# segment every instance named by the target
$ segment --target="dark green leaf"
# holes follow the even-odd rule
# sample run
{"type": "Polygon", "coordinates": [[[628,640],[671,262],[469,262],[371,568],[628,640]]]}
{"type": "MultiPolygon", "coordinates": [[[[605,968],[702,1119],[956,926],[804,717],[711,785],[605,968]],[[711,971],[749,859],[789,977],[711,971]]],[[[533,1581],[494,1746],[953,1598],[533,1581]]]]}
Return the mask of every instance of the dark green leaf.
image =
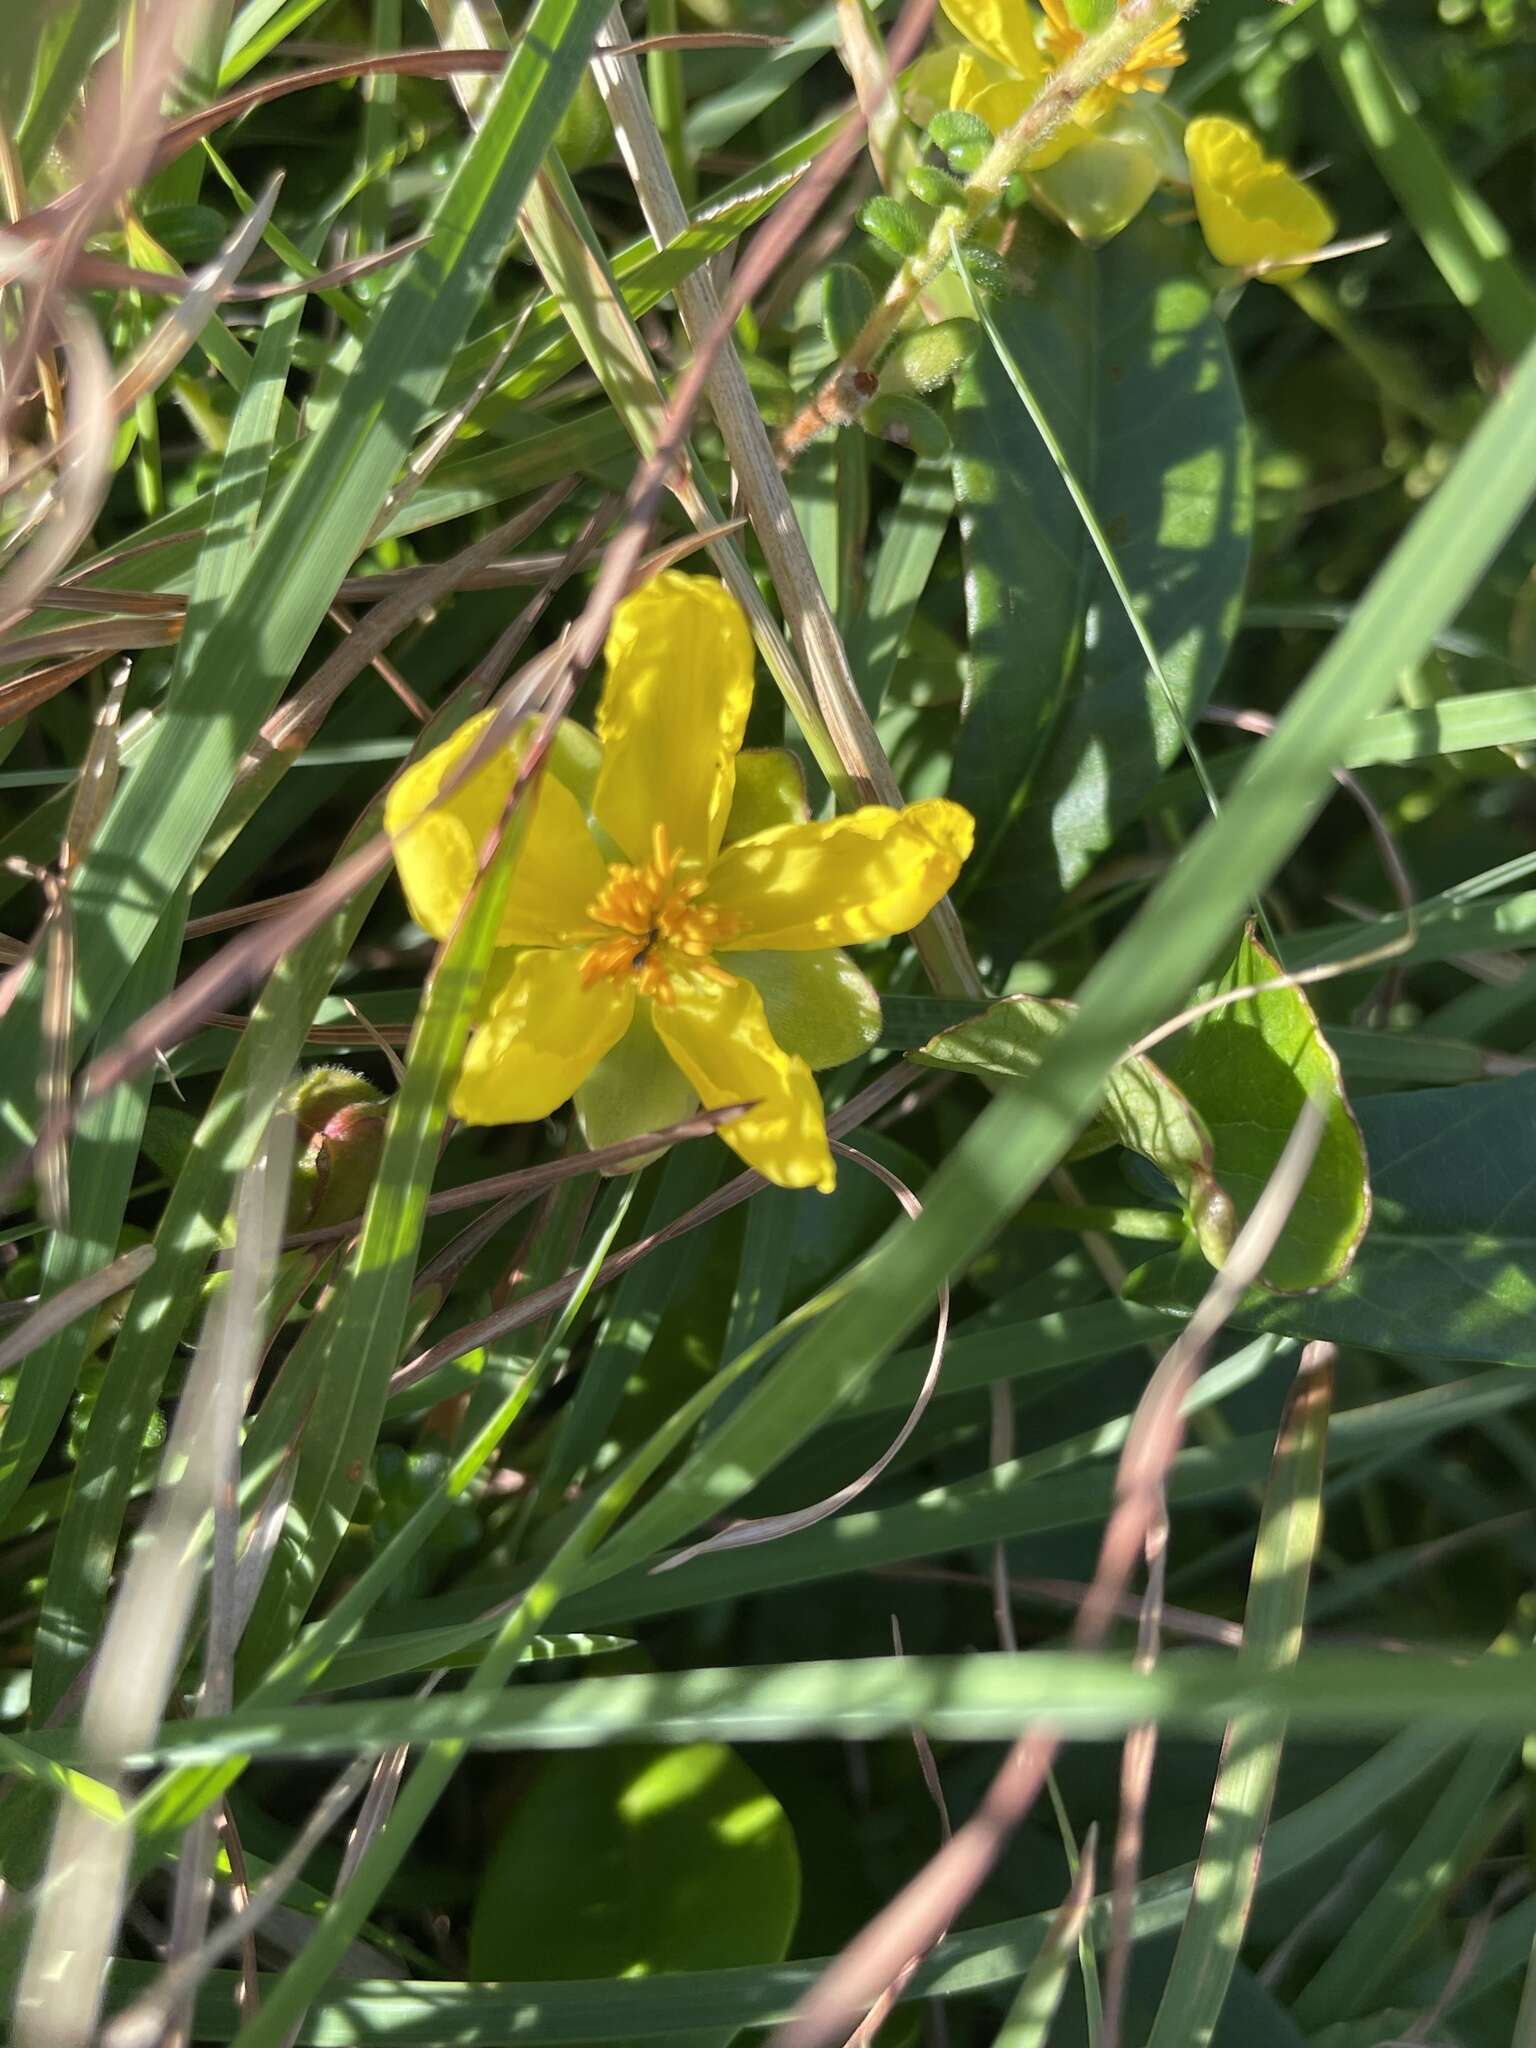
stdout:
{"type": "MultiPolygon", "coordinates": [[[[1056,895],[1084,876],[1135,811],[1181,744],[1177,721],[1152,675],[1063,481],[994,352],[981,350],[957,385],[952,428],[967,566],[971,671],[951,793],[977,814],[982,848],[972,903],[1006,943],[1037,925],[1056,895]]],[[[997,307],[999,334],[1038,398],[1088,500],[1101,518],[1141,617],[1186,718],[1207,699],[1227,653],[1247,569],[1251,500],[1247,431],[1224,338],[1205,289],[1184,271],[1180,245],[1161,223],[1143,221],[1097,253],[1042,229],[1032,291],[997,307]]]]}
{"type": "MultiPolygon", "coordinates": [[[[1348,1277],[1325,1292],[1296,1301],[1251,1294],[1231,1319],[1240,1328],[1278,1330],[1403,1353],[1518,1364],[1536,1363],[1536,1075],[1504,1081],[1368,1098],[1358,1112],[1373,1168],[1374,1220],[1348,1277]]],[[[1131,1282],[1134,1299],[1161,1307],[1188,1307],[1200,1287],[1198,1272],[1182,1270],[1176,1258],[1163,1258],[1141,1269],[1131,1282]]]]}

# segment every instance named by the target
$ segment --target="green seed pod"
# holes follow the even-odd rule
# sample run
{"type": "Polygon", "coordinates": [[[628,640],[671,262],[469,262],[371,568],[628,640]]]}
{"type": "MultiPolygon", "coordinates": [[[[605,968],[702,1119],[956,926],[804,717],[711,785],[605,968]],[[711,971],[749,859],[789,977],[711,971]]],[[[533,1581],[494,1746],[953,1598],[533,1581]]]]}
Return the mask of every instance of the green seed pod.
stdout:
{"type": "Polygon", "coordinates": [[[970,244],[965,249],[964,260],[967,271],[978,292],[989,297],[999,298],[1007,296],[1013,288],[1009,270],[1004,260],[995,250],[979,244],[970,244]]]}
{"type": "Polygon", "coordinates": [[[880,375],[880,396],[891,396],[930,393],[949,383],[975,352],[978,339],[977,325],[968,318],[951,318],[902,336],[891,352],[880,375]]]}
{"type": "Polygon", "coordinates": [[[849,264],[834,263],[824,273],[821,286],[822,324],[829,344],[840,358],[849,350],[876,303],[873,288],[861,272],[849,264]]]}
{"type": "Polygon", "coordinates": [[[965,189],[961,182],[946,172],[929,165],[918,165],[907,173],[908,190],[923,204],[939,209],[964,204],[965,189]]]}
{"type": "Polygon", "coordinates": [[[956,109],[945,109],[936,114],[929,125],[928,136],[934,147],[951,158],[958,147],[979,145],[984,148],[991,146],[995,138],[989,125],[975,113],[956,109]]]}
{"type": "Polygon", "coordinates": [[[859,223],[866,232],[902,258],[915,256],[925,247],[927,237],[923,225],[912,211],[900,202],[886,195],[878,195],[865,203],[859,214],[859,223]]]}
{"type": "Polygon", "coordinates": [[[289,1229],[313,1228],[349,1219],[362,1211],[382,1150],[387,1106],[380,1092],[362,1077],[338,1067],[320,1067],[305,1073],[289,1090],[286,1104],[299,1126],[300,1149],[294,1163],[288,1222],[289,1229]]]}
{"type": "Polygon", "coordinates": [[[950,441],[945,423],[936,411],[920,399],[907,395],[876,396],[861,416],[861,422],[871,434],[907,448],[924,460],[941,460],[949,453],[950,441]]]}

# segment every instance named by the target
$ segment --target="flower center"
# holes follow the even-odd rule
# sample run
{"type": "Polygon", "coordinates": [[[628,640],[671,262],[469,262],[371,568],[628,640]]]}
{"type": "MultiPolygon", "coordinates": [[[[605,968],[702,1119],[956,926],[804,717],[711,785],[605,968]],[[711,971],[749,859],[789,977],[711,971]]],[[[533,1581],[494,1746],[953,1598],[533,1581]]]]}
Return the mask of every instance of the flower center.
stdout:
{"type": "Polygon", "coordinates": [[[680,856],[671,850],[664,824],[655,826],[651,861],[643,865],[610,864],[603,887],[586,910],[593,923],[615,933],[587,948],[580,975],[585,988],[604,978],[620,980],[633,975],[641,995],[666,1003],[676,1001],[669,975],[686,965],[727,980],[710,957],[716,945],[735,935],[742,921],[735,915],[698,902],[707,884],[702,876],[678,878],[680,856]]]}

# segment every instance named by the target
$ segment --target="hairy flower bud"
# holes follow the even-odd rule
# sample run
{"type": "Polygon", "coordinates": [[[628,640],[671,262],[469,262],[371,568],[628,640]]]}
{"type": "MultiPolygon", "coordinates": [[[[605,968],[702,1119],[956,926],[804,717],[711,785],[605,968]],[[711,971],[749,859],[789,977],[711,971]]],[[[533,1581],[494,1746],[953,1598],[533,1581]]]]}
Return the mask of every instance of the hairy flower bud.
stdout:
{"type": "Polygon", "coordinates": [[[340,1067],[320,1067],[305,1073],[289,1090],[287,1105],[298,1125],[298,1150],[294,1165],[288,1220],[289,1229],[313,1228],[346,1220],[361,1213],[376,1170],[384,1137],[387,1104],[378,1090],[366,1079],[340,1067]]]}

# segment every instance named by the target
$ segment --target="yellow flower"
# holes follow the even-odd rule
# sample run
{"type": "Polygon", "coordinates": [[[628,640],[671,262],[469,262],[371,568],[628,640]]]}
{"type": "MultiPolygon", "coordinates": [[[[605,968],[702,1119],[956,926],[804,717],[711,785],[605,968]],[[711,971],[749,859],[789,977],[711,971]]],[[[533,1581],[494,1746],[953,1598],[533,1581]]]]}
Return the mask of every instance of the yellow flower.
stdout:
{"type": "MultiPolygon", "coordinates": [[[[795,763],[781,752],[740,753],[752,694],[754,652],[744,613],[718,582],[667,571],[628,597],[614,613],[596,738],[567,720],[541,776],[509,889],[482,1012],[451,1102],[455,1115],[474,1125],[536,1121],[574,1095],[590,1144],[607,1144],[707,1106],[755,1105],[721,1131],[737,1155],[781,1187],[831,1189],[835,1176],[812,1065],[831,1065],[863,1051],[878,1032],[878,999],[840,945],[903,933],[922,919],[950,887],[973,842],[972,818],[948,800],[862,809],[824,824],[809,821],[795,763]]],[[[458,787],[438,795],[495,715],[484,712],[399,778],[385,808],[397,865],[413,916],[435,938],[449,932],[477,873],[478,853],[502,814],[533,724],[458,787]]]]}
{"type": "MultiPolygon", "coordinates": [[[[1077,120],[1091,123],[1112,108],[1117,95],[1133,95],[1142,91],[1161,93],[1167,90],[1169,72],[1185,63],[1181,21],[1173,20],[1157,28],[1138,44],[1124,63],[1089,94],[1079,105],[1077,120]]],[[[1074,54],[1086,38],[1074,25],[1062,0],[1040,0],[1044,11],[1043,42],[1054,69],[1074,54]]]]}
{"type": "MultiPolygon", "coordinates": [[[[1084,35],[1072,23],[1062,0],[1041,0],[1045,18],[1040,23],[1026,0],[942,0],[944,12],[971,47],[961,55],[952,85],[951,107],[977,113],[997,134],[1013,124],[1035,98],[1049,75],[1084,42],[1084,35]]],[[[1165,91],[1168,72],[1185,61],[1180,22],[1160,26],[1140,43],[1123,65],[1077,103],[1072,116],[1027,162],[1030,169],[1041,169],[1060,160],[1115,108],[1121,95],[1165,91]]]]}
{"type": "MultiPolygon", "coordinates": [[[[944,12],[968,45],[960,54],[951,85],[950,108],[977,114],[998,135],[1013,125],[1036,98],[1048,75],[1046,59],[1036,40],[1034,11],[1025,0],[942,0],[944,12]]],[[[1054,136],[1026,161],[1033,168],[1056,162],[1076,141],[1071,123],[1064,123],[1054,136]]]]}
{"type": "MultiPolygon", "coordinates": [[[[1204,237],[1216,261],[1242,270],[1292,256],[1309,256],[1328,243],[1336,227],[1335,217],[1322,199],[1283,164],[1264,156],[1256,136],[1243,124],[1226,118],[1202,117],[1189,122],[1185,140],[1196,208],[1204,237]]],[[[1283,283],[1301,277],[1308,266],[1302,262],[1260,272],[1268,281],[1283,283]]]]}

